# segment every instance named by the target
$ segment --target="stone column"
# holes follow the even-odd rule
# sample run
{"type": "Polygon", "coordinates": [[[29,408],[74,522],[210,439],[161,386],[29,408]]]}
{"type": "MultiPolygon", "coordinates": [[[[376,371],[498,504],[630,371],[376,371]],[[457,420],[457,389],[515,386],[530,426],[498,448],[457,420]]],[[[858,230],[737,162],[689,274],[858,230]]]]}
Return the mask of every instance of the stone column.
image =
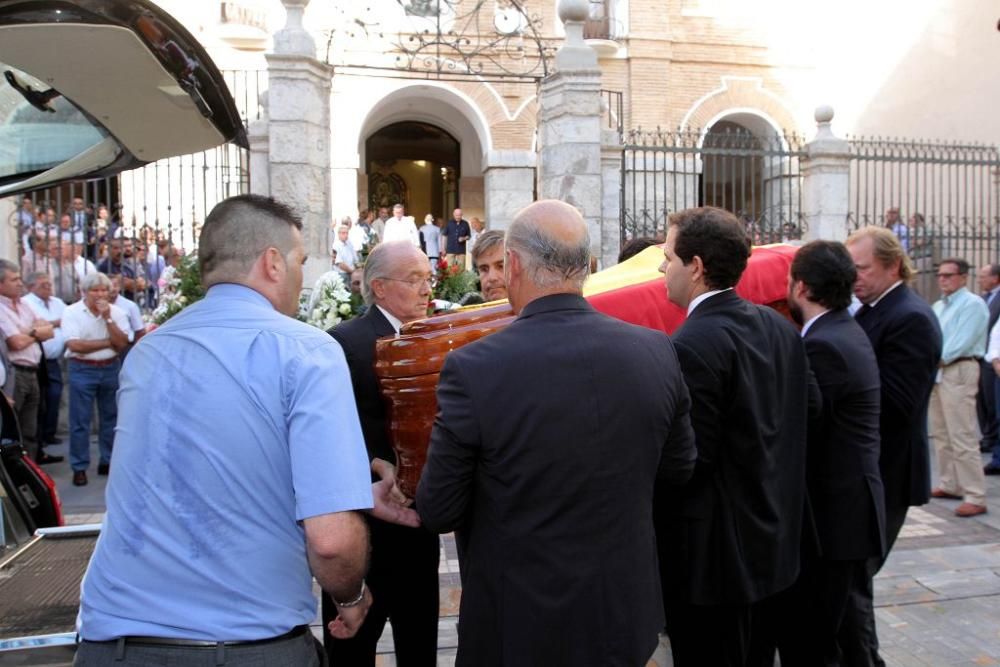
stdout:
{"type": "Polygon", "coordinates": [[[604,257],[603,244],[605,223],[602,196],[602,102],[600,94],[601,76],[596,53],[583,39],[583,25],[588,16],[587,0],[560,0],[558,7],[559,15],[565,26],[565,42],[555,55],[554,72],[542,81],[539,94],[538,131],[539,160],[538,179],[538,197],[544,199],[559,199],[577,207],[589,226],[593,255],[604,257]]]}
{"type": "Polygon", "coordinates": [[[267,114],[267,92],[261,92],[260,101],[263,111],[258,119],[249,123],[248,130],[250,182],[250,192],[256,194],[267,196],[270,195],[270,174],[269,161],[270,157],[269,136],[269,122],[267,114]]]}
{"type": "Polygon", "coordinates": [[[524,150],[494,150],[485,154],[483,167],[484,177],[485,206],[484,215],[490,229],[504,230],[508,228],[515,214],[533,201],[536,157],[535,152],[524,150]]]}
{"type": "Polygon", "coordinates": [[[605,129],[602,133],[601,157],[602,191],[601,245],[598,270],[607,268],[616,264],[621,245],[621,225],[622,143],[617,131],[605,129]]]}
{"type": "Polygon", "coordinates": [[[849,209],[849,179],[850,155],[848,142],[833,135],[830,125],[835,112],[829,105],[816,108],[817,133],[815,137],[806,147],[807,158],[802,163],[803,185],[802,210],[807,226],[804,237],[807,240],[823,239],[843,241],[847,235],[847,224],[849,209]]]}
{"type": "Polygon", "coordinates": [[[303,13],[310,0],[281,0],[287,11],[286,26],[274,35],[274,52],[266,55],[269,81],[267,110],[268,114],[269,174],[271,196],[294,207],[303,218],[303,239],[309,259],[305,268],[304,284],[308,286],[330,266],[327,232],[332,217],[331,194],[330,115],[331,68],[317,59],[315,41],[302,25],[303,13]]]}

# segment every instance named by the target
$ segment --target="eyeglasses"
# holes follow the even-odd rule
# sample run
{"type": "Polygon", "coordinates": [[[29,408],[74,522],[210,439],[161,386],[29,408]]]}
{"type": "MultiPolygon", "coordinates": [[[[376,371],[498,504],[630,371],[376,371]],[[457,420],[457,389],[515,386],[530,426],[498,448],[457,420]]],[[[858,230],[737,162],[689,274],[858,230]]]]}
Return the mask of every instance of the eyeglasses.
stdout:
{"type": "Polygon", "coordinates": [[[421,285],[426,284],[433,289],[437,283],[437,278],[434,276],[426,276],[420,277],[402,279],[386,277],[381,279],[404,283],[415,289],[419,289],[421,285]]]}
{"type": "Polygon", "coordinates": [[[938,279],[943,278],[951,278],[960,275],[960,274],[956,272],[952,272],[950,273],[940,273],[936,274],[938,279]]]}

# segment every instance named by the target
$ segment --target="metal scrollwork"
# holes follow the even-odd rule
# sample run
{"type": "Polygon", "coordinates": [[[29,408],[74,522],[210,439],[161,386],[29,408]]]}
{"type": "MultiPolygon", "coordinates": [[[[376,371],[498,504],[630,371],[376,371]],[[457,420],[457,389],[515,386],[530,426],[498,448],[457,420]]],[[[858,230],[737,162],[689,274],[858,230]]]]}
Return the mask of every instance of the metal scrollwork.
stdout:
{"type": "Polygon", "coordinates": [[[538,81],[549,73],[549,59],[554,55],[557,45],[546,40],[540,34],[542,20],[540,15],[528,12],[524,0],[383,0],[380,6],[349,3],[350,10],[341,10],[341,26],[328,31],[327,62],[339,70],[362,69],[378,69],[397,72],[405,76],[416,74],[438,80],[457,80],[465,78],[492,81],[538,81]],[[381,59],[359,58],[364,48],[345,48],[335,54],[333,46],[339,41],[343,43],[365,44],[370,51],[376,43],[382,44],[381,59]]]}

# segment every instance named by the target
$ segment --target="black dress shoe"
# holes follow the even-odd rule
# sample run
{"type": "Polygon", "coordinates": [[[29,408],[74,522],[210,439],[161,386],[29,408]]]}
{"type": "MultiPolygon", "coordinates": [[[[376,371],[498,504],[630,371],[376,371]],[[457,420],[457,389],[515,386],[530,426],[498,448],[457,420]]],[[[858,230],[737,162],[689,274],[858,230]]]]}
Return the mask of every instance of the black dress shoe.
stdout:
{"type": "Polygon", "coordinates": [[[75,486],[82,486],[87,485],[88,482],[86,472],[82,470],[74,471],[72,484],[75,486]]]}
{"type": "Polygon", "coordinates": [[[36,462],[41,465],[50,464],[61,462],[65,459],[63,456],[51,455],[40,450],[36,457],[36,462]]]}
{"type": "Polygon", "coordinates": [[[108,463],[99,463],[97,470],[98,475],[105,476],[109,474],[110,464],[108,463]]]}
{"type": "Polygon", "coordinates": [[[983,471],[985,475],[1000,475],[1000,467],[993,464],[988,464],[984,467],[983,471]]]}

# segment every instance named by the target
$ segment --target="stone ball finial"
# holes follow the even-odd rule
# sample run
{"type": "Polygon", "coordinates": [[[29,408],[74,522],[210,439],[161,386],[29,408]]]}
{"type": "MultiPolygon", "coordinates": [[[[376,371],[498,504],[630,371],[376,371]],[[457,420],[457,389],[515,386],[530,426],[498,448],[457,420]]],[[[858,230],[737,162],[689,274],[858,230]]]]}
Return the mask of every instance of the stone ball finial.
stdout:
{"type": "Polygon", "coordinates": [[[817,107],[814,113],[814,118],[817,123],[830,123],[834,117],[834,110],[832,106],[828,105],[822,105],[817,107]]]}
{"type": "Polygon", "coordinates": [[[559,17],[564,23],[572,21],[577,22],[583,22],[587,20],[589,16],[589,4],[587,0],[559,0],[557,8],[559,17]]]}

